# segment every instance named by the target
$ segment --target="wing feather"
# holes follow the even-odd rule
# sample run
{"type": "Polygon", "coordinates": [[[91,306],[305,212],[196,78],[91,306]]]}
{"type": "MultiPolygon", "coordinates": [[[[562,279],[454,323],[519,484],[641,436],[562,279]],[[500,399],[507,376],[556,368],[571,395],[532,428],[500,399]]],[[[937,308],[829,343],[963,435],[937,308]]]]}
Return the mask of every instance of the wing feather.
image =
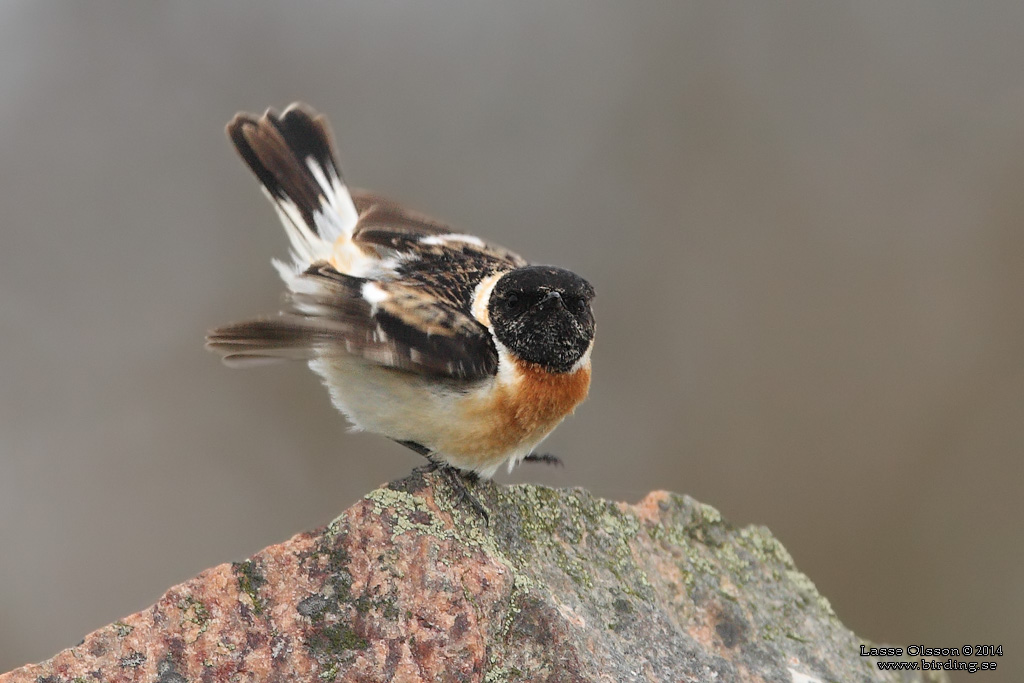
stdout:
{"type": "Polygon", "coordinates": [[[394,201],[363,190],[352,190],[351,194],[360,217],[352,238],[354,243],[363,247],[400,253],[410,259],[432,260],[441,257],[450,258],[450,245],[461,240],[471,253],[463,254],[482,270],[510,269],[528,264],[521,256],[503,247],[485,243],[478,238],[455,232],[451,226],[409,209],[394,201]]]}
{"type": "Polygon", "coordinates": [[[289,308],[276,317],[233,324],[213,330],[207,338],[207,347],[221,353],[228,365],[246,365],[276,360],[303,359],[348,354],[374,364],[414,373],[464,380],[480,379],[494,374],[497,369],[497,353],[487,329],[470,315],[413,285],[369,280],[340,273],[326,263],[319,263],[295,278],[289,308]]]}

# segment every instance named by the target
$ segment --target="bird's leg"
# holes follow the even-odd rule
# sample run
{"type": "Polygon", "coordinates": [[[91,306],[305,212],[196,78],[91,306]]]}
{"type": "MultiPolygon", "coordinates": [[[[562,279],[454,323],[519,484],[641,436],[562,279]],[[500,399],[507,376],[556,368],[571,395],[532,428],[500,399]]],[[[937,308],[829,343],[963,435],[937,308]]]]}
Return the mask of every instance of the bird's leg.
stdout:
{"type": "Polygon", "coordinates": [[[419,443],[409,440],[394,440],[399,444],[411,450],[433,462],[430,456],[432,451],[419,443]]]}
{"type": "Polygon", "coordinates": [[[523,462],[531,462],[547,464],[555,466],[564,466],[563,462],[559,457],[552,454],[543,454],[531,453],[522,458],[523,462]]]}
{"type": "Polygon", "coordinates": [[[443,464],[435,460],[432,456],[431,450],[416,442],[409,440],[404,441],[394,440],[399,444],[406,447],[427,459],[427,464],[414,468],[413,472],[423,474],[432,472],[443,466],[443,464]]]}
{"type": "Polygon", "coordinates": [[[457,506],[464,500],[483,517],[485,524],[489,525],[489,514],[487,510],[472,493],[467,486],[467,481],[475,483],[480,479],[475,473],[469,472],[464,473],[454,467],[445,465],[440,468],[443,475],[448,479],[449,483],[454,490],[454,502],[457,506]]]}
{"type": "Polygon", "coordinates": [[[454,501],[457,506],[464,500],[484,518],[485,523],[489,525],[489,512],[469,490],[465,481],[475,483],[480,480],[475,472],[462,472],[456,468],[434,459],[432,450],[414,441],[395,441],[398,443],[423,456],[428,460],[427,464],[414,468],[414,472],[421,473],[428,473],[440,470],[454,490],[454,501]]]}

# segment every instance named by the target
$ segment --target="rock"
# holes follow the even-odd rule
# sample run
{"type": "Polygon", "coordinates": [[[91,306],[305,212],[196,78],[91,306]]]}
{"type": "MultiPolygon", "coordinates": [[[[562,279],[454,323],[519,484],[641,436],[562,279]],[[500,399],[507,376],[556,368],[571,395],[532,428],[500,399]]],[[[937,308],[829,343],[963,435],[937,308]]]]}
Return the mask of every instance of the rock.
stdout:
{"type": "Polygon", "coordinates": [[[82,683],[86,681],[456,681],[797,681],[926,681],[921,672],[879,672],[874,658],[859,656],[862,641],[846,629],[779,542],[763,527],[734,528],[714,509],[686,497],[655,491],[635,506],[596,499],[586,491],[480,484],[473,491],[491,511],[489,527],[467,504],[453,506],[451,491],[437,475],[414,475],[371,493],[326,527],[264,550],[246,561],[215,567],[170,590],[153,607],[89,634],[81,644],[50,659],[0,676],[0,683],[82,683]]]}

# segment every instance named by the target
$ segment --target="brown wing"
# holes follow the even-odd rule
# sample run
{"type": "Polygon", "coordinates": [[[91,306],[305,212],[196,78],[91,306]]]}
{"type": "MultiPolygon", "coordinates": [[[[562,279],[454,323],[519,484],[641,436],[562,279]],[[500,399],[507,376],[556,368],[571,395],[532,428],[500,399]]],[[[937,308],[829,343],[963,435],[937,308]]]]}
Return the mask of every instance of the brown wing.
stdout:
{"type": "Polygon", "coordinates": [[[521,256],[503,247],[486,243],[474,236],[455,231],[451,227],[376,195],[356,190],[352,196],[361,215],[352,240],[365,251],[375,250],[389,267],[379,275],[381,280],[400,281],[448,304],[471,316],[476,287],[485,278],[495,273],[510,271],[528,264],[521,256]]]}
{"type": "Polygon", "coordinates": [[[359,215],[359,219],[353,235],[353,241],[365,248],[392,250],[421,258],[443,256],[455,244],[456,252],[467,246],[466,255],[476,260],[493,264],[499,269],[508,269],[526,265],[526,261],[519,255],[503,247],[485,243],[477,238],[460,233],[449,225],[407,208],[396,202],[364,190],[352,189],[351,194],[359,215]],[[460,244],[444,239],[448,236],[469,237],[472,241],[460,244]]]}
{"type": "Polygon", "coordinates": [[[359,221],[354,232],[354,240],[375,244],[374,240],[364,238],[383,232],[405,235],[411,238],[422,236],[444,234],[453,232],[451,227],[426,215],[411,210],[394,201],[368,191],[352,188],[350,193],[359,215],[359,221]]]}
{"type": "Polygon", "coordinates": [[[225,363],[243,365],[281,359],[304,359],[348,353],[378,365],[415,373],[469,380],[491,376],[496,372],[498,360],[496,350],[487,329],[467,313],[438,299],[422,288],[393,281],[387,282],[374,281],[342,274],[326,264],[316,264],[296,279],[289,308],[276,317],[233,324],[212,331],[207,338],[207,347],[224,354],[225,363]]]}

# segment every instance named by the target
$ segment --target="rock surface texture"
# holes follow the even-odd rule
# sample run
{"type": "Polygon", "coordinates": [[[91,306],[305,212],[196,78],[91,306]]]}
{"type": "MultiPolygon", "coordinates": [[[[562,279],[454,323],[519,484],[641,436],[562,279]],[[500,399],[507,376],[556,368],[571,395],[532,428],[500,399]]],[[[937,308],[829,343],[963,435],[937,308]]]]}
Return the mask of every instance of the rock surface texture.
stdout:
{"type": "Polygon", "coordinates": [[[880,673],[873,658],[859,656],[860,640],[840,623],[830,606],[766,528],[733,528],[712,508],[686,497],[656,491],[636,505],[607,502],[584,491],[480,484],[473,490],[490,512],[489,527],[467,504],[454,505],[450,491],[439,476],[417,474],[369,494],[328,526],[268,548],[243,562],[215,567],[168,591],[153,607],[89,634],[82,643],[47,660],[0,676],[0,683],[257,681],[763,681],[805,683],[843,681],[926,681],[921,672],[880,673]]]}

